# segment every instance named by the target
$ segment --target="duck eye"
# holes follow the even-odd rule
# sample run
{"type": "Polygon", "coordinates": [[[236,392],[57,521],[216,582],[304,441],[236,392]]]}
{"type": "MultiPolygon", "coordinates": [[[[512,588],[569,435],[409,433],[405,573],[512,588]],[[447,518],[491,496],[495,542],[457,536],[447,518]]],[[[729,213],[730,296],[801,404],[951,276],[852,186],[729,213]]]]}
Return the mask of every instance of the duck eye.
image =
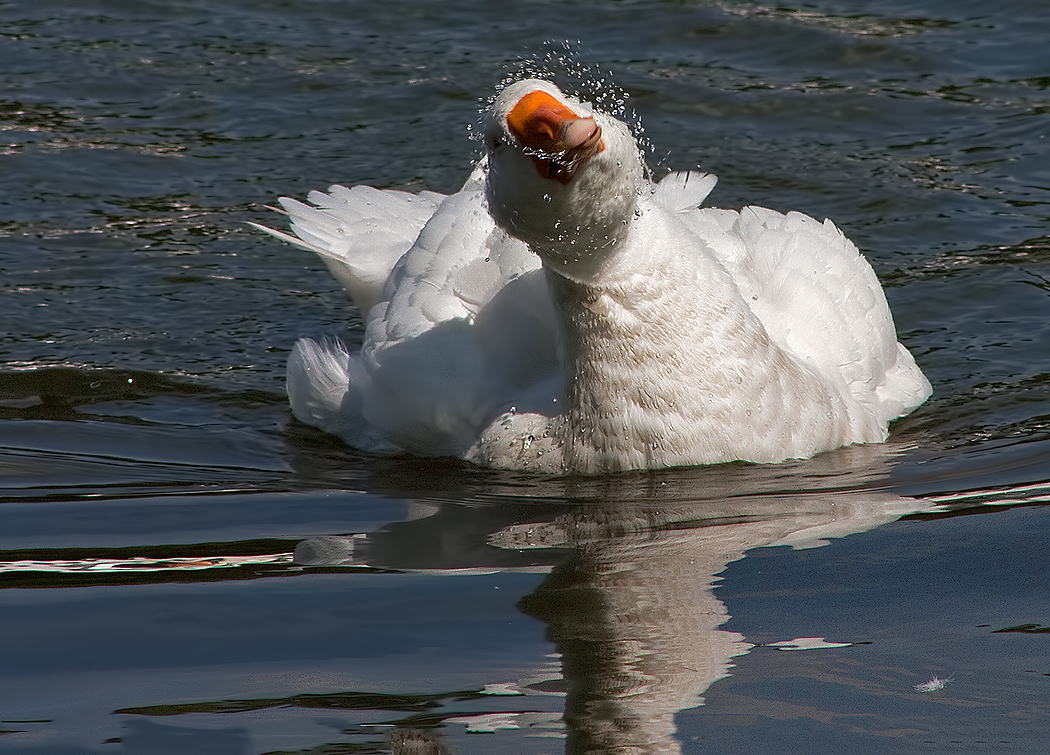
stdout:
{"type": "Polygon", "coordinates": [[[492,138],[491,148],[494,150],[498,148],[504,144],[504,140],[498,136],[492,138]]]}

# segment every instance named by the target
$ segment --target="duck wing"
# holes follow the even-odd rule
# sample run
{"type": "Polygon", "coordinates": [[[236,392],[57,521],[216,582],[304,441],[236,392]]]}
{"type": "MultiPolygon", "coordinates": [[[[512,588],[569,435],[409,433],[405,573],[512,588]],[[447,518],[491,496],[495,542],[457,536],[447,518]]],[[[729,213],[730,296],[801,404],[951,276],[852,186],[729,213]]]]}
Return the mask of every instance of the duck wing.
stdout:
{"type": "Polygon", "coordinates": [[[829,219],[822,222],[798,212],[784,214],[764,208],[747,207],[739,212],[706,208],[687,215],[695,230],[709,243],[723,266],[729,271],[747,304],[761,321],[771,339],[792,356],[840,386],[862,406],[870,410],[872,421],[883,424],[914,409],[930,395],[930,385],[907,350],[898,342],[890,310],[874,271],[857,249],[829,219]]]}
{"type": "Polygon", "coordinates": [[[352,355],[338,342],[303,339],[297,345],[288,367],[288,385],[293,411],[299,419],[339,435],[358,448],[380,452],[402,450],[425,456],[463,456],[491,420],[510,405],[533,402],[539,384],[561,385],[550,377],[559,369],[555,348],[557,321],[539,261],[524,244],[497,228],[489,215],[482,191],[464,190],[443,200],[407,251],[393,267],[369,316],[361,352],[352,355]]]}
{"type": "Polygon", "coordinates": [[[395,264],[413,244],[420,231],[446,196],[428,190],[417,194],[393,190],[381,190],[362,185],[349,188],[334,184],[327,192],[313,191],[307,196],[310,205],[285,196],[279,200],[284,213],[289,217],[293,235],[254,223],[253,227],[297,246],[317,253],[335,278],[344,287],[364,317],[376,302],[395,264]]]}

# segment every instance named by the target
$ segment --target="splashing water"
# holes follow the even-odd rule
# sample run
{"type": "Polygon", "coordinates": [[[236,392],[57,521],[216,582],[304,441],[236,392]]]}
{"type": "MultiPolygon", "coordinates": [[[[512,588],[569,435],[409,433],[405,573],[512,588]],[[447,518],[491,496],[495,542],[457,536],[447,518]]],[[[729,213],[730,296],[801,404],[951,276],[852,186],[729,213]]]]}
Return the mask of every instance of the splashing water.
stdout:
{"type": "Polygon", "coordinates": [[[636,140],[648,173],[652,173],[647,163],[654,154],[654,147],[646,135],[640,118],[636,112],[627,106],[630,94],[613,82],[613,71],[602,71],[597,65],[584,62],[584,53],[580,41],[546,41],[538,50],[524,53],[518,61],[510,65],[495,92],[482,100],[479,109],[478,122],[467,126],[470,139],[480,142],[484,132],[482,124],[483,113],[493,102],[503,88],[518,81],[529,78],[537,78],[552,82],[564,92],[626,123],[636,140]]]}

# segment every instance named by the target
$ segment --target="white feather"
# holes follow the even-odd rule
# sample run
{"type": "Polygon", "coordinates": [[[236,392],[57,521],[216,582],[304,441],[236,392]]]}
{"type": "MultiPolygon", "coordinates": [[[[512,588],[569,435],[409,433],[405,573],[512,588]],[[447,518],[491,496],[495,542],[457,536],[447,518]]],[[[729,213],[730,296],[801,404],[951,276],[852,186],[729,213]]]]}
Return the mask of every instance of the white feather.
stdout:
{"type": "Polygon", "coordinates": [[[935,674],[929,681],[914,685],[915,690],[923,693],[927,693],[941,690],[954,681],[952,676],[945,679],[939,679],[935,674]]]}
{"type": "Polygon", "coordinates": [[[294,236],[254,223],[253,227],[318,254],[327,267],[348,293],[364,317],[378,299],[394,265],[409,248],[444,196],[433,192],[411,193],[360,186],[349,189],[335,184],[327,193],[312,191],[308,198],[314,207],[290,198],[281,198],[280,203],[289,218],[294,236]]]}
{"type": "Polygon", "coordinates": [[[656,184],[652,191],[654,200],[670,211],[688,211],[698,208],[714,188],[717,182],[717,176],[691,171],[686,172],[673,172],[668,174],[656,184]]]}

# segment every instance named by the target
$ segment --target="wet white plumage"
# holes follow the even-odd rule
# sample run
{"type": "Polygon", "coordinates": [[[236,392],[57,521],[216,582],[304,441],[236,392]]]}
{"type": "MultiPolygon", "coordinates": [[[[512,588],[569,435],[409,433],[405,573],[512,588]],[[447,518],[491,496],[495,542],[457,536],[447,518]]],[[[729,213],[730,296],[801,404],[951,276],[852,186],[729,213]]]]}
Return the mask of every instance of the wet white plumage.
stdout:
{"type": "Polygon", "coordinates": [[[263,229],[320,255],[368,319],[363,347],[352,355],[337,341],[300,339],[288,364],[288,391],[295,416],[369,452],[458,457],[495,467],[586,473],[743,460],[765,463],[803,457],[848,444],[883,441],[890,421],[925,401],[931,387],[897,338],[886,300],[871,267],[831,222],[753,207],[738,211],[697,208],[716,183],[713,176],[675,172],[655,185],[646,180],[636,143],[624,124],[535,79],[506,86],[486,113],[487,154],[460,192],[449,196],[337,187],[308,196],[313,206],[282,198],[294,235],[263,229]],[[531,130],[553,125],[561,160],[529,146],[531,130]],[[527,96],[538,91],[541,106],[533,110],[527,96]]]}

